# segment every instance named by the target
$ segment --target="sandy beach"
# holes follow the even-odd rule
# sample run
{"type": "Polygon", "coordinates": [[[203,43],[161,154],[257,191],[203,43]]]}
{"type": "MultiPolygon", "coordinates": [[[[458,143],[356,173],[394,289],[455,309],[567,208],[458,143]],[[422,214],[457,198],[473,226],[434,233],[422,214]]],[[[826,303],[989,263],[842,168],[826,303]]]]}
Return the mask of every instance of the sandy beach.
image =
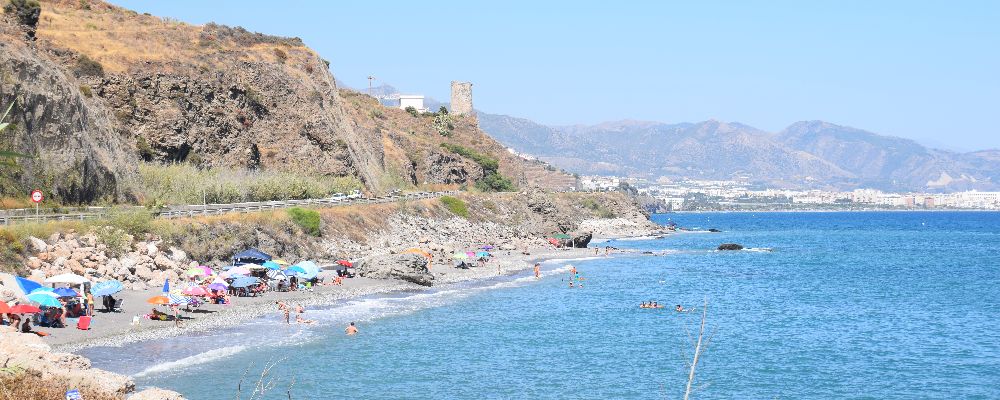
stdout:
{"type": "MultiPolygon", "coordinates": [[[[143,291],[126,290],[114,296],[123,300],[123,312],[108,312],[100,310],[94,315],[91,329],[86,331],[75,328],[75,320],[69,320],[67,328],[37,328],[49,334],[44,340],[57,351],[70,352],[93,346],[119,346],[129,343],[182,335],[234,326],[265,315],[278,313],[274,302],[279,300],[291,304],[299,304],[305,307],[327,305],[340,300],[407,290],[427,290],[427,287],[397,280],[378,280],[358,277],[344,280],[342,285],[317,286],[312,290],[285,292],[269,292],[257,297],[232,297],[232,304],[226,305],[206,304],[190,311],[182,308],[182,322],[180,327],[176,327],[174,321],[161,321],[145,319],[142,315],[150,313],[154,306],[146,302],[148,298],[159,295],[160,289],[150,289],[143,291]],[[139,325],[134,325],[132,319],[138,315],[139,325]]],[[[460,270],[452,265],[434,265],[431,272],[435,275],[435,285],[439,285],[513,274],[532,268],[534,263],[552,259],[575,258],[594,256],[593,249],[565,249],[541,248],[528,251],[528,255],[515,251],[496,251],[496,258],[486,266],[460,270]]],[[[320,275],[333,273],[325,271],[320,275]]]]}

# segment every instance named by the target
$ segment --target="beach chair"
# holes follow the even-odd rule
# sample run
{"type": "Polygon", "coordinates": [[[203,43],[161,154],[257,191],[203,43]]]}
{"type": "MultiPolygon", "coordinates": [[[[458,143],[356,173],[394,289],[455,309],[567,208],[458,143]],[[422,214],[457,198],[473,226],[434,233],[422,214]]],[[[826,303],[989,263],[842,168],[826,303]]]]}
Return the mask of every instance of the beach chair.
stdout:
{"type": "Polygon", "coordinates": [[[125,299],[116,299],[114,304],[112,308],[112,311],[117,312],[123,312],[123,300],[125,299]]]}
{"type": "Polygon", "coordinates": [[[84,330],[88,330],[90,329],[91,321],[91,317],[89,316],[81,316],[78,320],[77,325],[77,329],[84,330]]]}

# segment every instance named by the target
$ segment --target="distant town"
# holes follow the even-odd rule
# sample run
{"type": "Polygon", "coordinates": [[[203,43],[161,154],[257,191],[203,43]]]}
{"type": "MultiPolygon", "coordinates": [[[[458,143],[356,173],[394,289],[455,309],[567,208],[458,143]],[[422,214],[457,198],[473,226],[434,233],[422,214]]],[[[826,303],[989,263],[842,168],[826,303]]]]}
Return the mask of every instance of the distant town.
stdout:
{"type": "Polygon", "coordinates": [[[973,210],[1000,210],[1000,192],[969,191],[949,193],[890,193],[872,189],[856,189],[852,191],[788,190],[756,187],[749,182],[708,180],[650,181],[644,179],[602,176],[579,176],[578,189],[586,191],[607,191],[628,190],[657,201],[658,211],[703,211],[736,210],[755,211],[811,210],[909,210],[932,209],[973,210]]]}

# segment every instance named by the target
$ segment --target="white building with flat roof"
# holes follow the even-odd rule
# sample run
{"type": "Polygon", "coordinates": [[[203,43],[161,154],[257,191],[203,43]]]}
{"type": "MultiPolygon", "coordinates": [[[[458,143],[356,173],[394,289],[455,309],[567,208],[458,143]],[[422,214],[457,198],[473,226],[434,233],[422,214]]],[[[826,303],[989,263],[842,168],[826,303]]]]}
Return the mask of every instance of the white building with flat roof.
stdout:
{"type": "Polygon", "coordinates": [[[399,97],[400,106],[399,104],[400,109],[405,109],[408,107],[412,107],[419,112],[424,112],[428,111],[424,105],[424,95],[406,95],[400,94],[399,97]]]}

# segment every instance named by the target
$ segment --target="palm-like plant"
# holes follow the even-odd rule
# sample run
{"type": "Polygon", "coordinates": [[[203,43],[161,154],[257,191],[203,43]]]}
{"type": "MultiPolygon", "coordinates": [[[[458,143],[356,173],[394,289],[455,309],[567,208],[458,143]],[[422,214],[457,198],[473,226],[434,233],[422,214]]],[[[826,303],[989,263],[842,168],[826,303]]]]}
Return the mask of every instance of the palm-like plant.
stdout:
{"type": "MultiPolygon", "coordinates": [[[[17,158],[29,158],[32,156],[11,151],[6,151],[0,150],[0,166],[4,166],[13,167],[17,166],[16,161],[17,158]]],[[[3,122],[12,110],[14,103],[11,103],[0,118],[0,134],[9,127],[11,126],[11,123],[3,122]]]]}

